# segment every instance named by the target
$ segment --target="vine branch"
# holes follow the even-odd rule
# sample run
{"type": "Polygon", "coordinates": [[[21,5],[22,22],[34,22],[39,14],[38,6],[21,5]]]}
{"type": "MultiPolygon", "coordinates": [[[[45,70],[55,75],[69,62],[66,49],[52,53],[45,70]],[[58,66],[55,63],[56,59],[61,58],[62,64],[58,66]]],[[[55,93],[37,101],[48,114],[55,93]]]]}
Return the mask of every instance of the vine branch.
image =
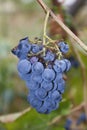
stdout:
{"type": "Polygon", "coordinates": [[[80,64],[82,77],[83,87],[83,92],[85,105],[84,106],[85,112],[87,116],[87,84],[86,73],[86,69],[84,64],[78,52],[73,44],[72,40],[71,42],[72,48],[80,64]]]}
{"type": "Polygon", "coordinates": [[[48,8],[46,4],[41,0],[37,0],[38,4],[39,3],[46,13],[49,11],[50,16],[53,17],[54,20],[60,25],[63,30],[65,30],[66,33],[70,36],[78,43],[81,48],[83,48],[83,49],[87,54],[87,46],[74,34],[62,21],[57,17],[56,16],[51,10],[52,9],[48,8]]]}
{"type": "Polygon", "coordinates": [[[53,118],[51,122],[50,121],[48,125],[50,126],[53,125],[57,123],[63,118],[70,115],[71,114],[72,114],[79,110],[83,107],[84,107],[85,103],[84,102],[82,103],[76,107],[70,110],[68,114],[59,116],[55,116],[57,117],[53,118]]]}
{"type": "Polygon", "coordinates": [[[23,115],[27,112],[31,110],[31,107],[28,108],[20,112],[16,113],[12,114],[14,113],[11,114],[0,116],[0,122],[4,123],[13,122],[17,119],[23,115]]]}

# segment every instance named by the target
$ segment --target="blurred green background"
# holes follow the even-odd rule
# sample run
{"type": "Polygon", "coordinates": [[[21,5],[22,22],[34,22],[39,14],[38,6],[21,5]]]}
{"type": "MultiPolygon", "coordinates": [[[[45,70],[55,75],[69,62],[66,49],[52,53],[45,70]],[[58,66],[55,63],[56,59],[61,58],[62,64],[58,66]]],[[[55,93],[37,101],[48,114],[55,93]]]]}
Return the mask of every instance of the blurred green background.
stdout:
{"type": "MultiPolygon", "coordinates": [[[[43,33],[43,29],[44,21],[45,14],[43,10],[36,1],[37,0],[0,0],[0,116],[6,114],[17,112],[18,112],[25,109],[29,107],[29,103],[27,101],[27,94],[28,92],[26,87],[24,81],[21,80],[18,75],[16,66],[17,66],[18,59],[11,53],[11,49],[17,45],[20,39],[21,39],[27,36],[30,38],[28,39],[34,39],[34,37],[38,37],[41,38],[43,33]]],[[[33,109],[12,123],[8,123],[4,124],[0,123],[0,130],[42,130],[64,130],[64,128],[63,128],[66,118],[64,118],[59,122],[54,125],[49,125],[53,118],[57,116],[65,115],[73,105],[75,106],[83,102],[83,89],[82,78],[81,69],[79,66],[77,69],[72,67],[70,71],[67,75],[68,77],[65,94],[63,94],[63,99],[64,99],[60,104],[60,105],[59,109],[55,111],[48,115],[45,115],[39,114],[33,109]]],[[[80,10],[77,14],[77,15],[72,18],[77,29],[80,38],[86,43],[87,43],[87,19],[86,21],[87,13],[87,6],[83,6],[80,10]]],[[[82,52],[83,53],[79,53],[86,67],[86,73],[87,71],[87,55],[86,55],[82,52]]],[[[43,0],[45,1],[49,7],[51,7],[51,1],[47,0],[43,0]]],[[[72,47],[71,51],[73,55],[72,47]]]]}

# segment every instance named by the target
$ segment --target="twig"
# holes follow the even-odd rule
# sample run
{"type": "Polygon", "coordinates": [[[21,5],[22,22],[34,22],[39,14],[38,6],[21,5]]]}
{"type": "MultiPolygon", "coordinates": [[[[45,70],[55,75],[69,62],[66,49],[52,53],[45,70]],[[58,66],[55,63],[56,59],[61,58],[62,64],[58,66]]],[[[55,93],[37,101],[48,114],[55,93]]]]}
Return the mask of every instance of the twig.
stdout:
{"type": "Polygon", "coordinates": [[[46,16],[44,24],[44,28],[43,39],[43,45],[47,44],[45,43],[46,41],[45,42],[46,37],[45,39],[46,33],[47,23],[49,15],[49,11],[48,11],[46,16]]]}
{"type": "Polygon", "coordinates": [[[83,88],[83,92],[85,105],[84,105],[86,116],[87,114],[87,84],[86,73],[86,69],[84,64],[78,52],[73,44],[72,40],[71,42],[72,48],[80,64],[82,76],[83,88]]]}
{"type": "Polygon", "coordinates": [[[83,51],[84,49],[87,53],[87,46],[74,34],[62,21],[57,17],[56,16],[51,10],[52,9],[49,9],[45,3],[41,0],[37,0],[37,2],[41,5],[45,12],[49,11],[49,13],[51,16],[51,18],[52,16],[54,20],[60,25],[63,30],[65,30],[66,33],[70,36],[79,44],[82,49],[83,47],[83,51]]]}
{"type": "Polygon", "coordinates": [[[84,103],[82,103],[75,108],[71,109],[71,110],[68,114],[55,117],[56,118],[52,119],[52,121],[47,124],[49,125],[53,125],[57,123],[64,117],[74,113],[75,112],[81,109],[84,105],[84,103]]]}
{"type": "Polygon", "coordinates": [[[27,112],[31,110],[31,107],[28,108],[18,113],[11,114],[0,116],[0,122],[4,123],[13,122],[14,121],[23,115],[27,112]]]}

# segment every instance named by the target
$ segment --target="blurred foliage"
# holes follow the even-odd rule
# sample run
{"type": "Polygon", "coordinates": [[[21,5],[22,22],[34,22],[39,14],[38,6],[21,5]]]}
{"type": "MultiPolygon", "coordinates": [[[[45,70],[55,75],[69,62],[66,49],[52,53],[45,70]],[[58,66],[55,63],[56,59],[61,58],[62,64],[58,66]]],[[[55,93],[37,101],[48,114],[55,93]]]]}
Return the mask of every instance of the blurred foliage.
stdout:
{"type": "MultiPolygon", "coordinates": [[[[27,101],[27,90],[24,83],[19,77],[16,68],[17,62],[17,58],[12,55],[11,52],[11,48],[17,45],[18,40],[28,35],[30,39],[35,37],[36,36],[41,37],[43,32],[44,13],[40,6],[37,4],[35,0],[30,1],[28,0],[7,0],[14,3],[16,12],[11,12],[7,14],[2,12],[0,15],[0,115],[6,114],[8,113],[17,112],[29,107],[29,105],[27,101]]],[[[64,128],[63,128],[66,118],[63,118],[60,122],[55,124],[56,125],[49,125],[49,122],[55,117],[59,115],[66,115],[69,111],[71,107],[71,106],[80,104],[83,100],[83,84],[82,79],[81,68],[80,67],[78,68],[72,68],[68,74],[67,75],[68,78],[66,86],[66,90],[63,96],[63,100],[60,104],[59,109],[55,111],[48,115],[39,114],[33,109],[28,112],[12,123],[0,124],[0,130],[20,130],[18,129],[25,130],[64,130],[64,128]]],[[[83,41],[87,41],[87,27],[81,28],[81,25],[78,31],[80,34],[80,38],[84,39],[83,40],[83,41]]],[[[79,53],[86,67],[86,75],[87,73],[87,56],[79,53]]],[[[48,4],[51,5],[51,2],[47,0],[43,0],[48,4]]],[[[0,0],[0,2],[8,2],[5,0],[0,0]]],[[[70,23],[70,19],[68,17],[67,22],[70,23]]],[[[73,52],[72,53],[74,56],[73,52]]]]}

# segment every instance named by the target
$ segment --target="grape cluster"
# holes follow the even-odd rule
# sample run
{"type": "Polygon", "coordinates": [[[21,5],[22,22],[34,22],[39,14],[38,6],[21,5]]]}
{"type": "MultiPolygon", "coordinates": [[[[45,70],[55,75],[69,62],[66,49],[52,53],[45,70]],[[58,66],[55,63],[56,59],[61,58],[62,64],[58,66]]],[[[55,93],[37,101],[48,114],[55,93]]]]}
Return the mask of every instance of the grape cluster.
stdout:
{"type": "MultiPolygon", "coordinates": [[[[15,55],[19,58],[19,61],[17,66],[18,72],[19,75],[21,79],[25,80],[26,84],[26,85],[29,90],[28,100],[32,107],[34,107],[39,113],[43,113],[47,114],[54,110],[56,110],[59,106],[59,104],[62,98],[62,94],[64,93],[65,87],[65,79],[64,81],[63,76],[64,72],[66,72],[70,69],[71,65],[70,61],[66,59],[65,60],[63,56],[61,59],[58,59],[57,52],[43,46],[42,42],[33,43],[30,41],[29,41],[28,37],[25,38],[21,40],[20,39],[18,46],[13,49],[12,52],[15,55]],[[45,52],[44,50],[45,48],[45,52]]],[[[62,55],[68,52],[69,47],[66,43],[62,42],[59,42],[57,45],[62,55]]]]}

